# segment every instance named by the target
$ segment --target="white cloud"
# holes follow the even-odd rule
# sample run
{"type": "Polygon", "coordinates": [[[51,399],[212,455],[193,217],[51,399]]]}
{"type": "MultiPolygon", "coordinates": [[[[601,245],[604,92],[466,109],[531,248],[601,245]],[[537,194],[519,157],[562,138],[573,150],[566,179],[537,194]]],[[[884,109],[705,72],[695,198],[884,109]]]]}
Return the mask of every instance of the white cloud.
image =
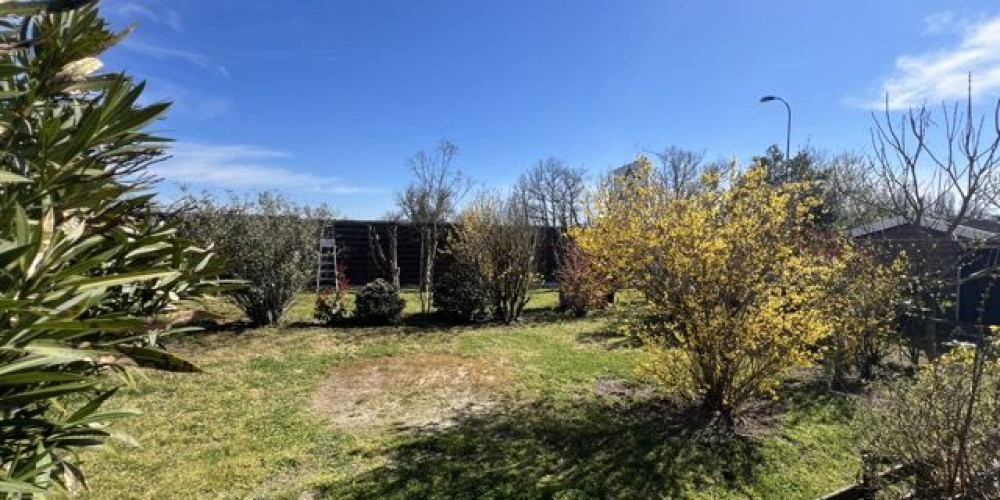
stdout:
{"type": "Polygon", "coordinates": [[[113,2],[109,8],[111,12],[131,22],[138,19],[145,19],[157,23],[165,24],[175,31],[182,31],[183,27],[183,22],[179,13],[162,2],[158,0],[146,0],[145,4],[131,1],[123,1],[113,2]]]}
{"type": "Polygon", "coordinates": [[[261,190],[266,189],[335,194],[351,194],[372,193],[374,189],[351,185],[335,178],[294,171],[281,164],[292,158],[288,153],[249,145],[237,144],[233,145],[180,142],[171,149],[172,158],[150,167],[153,174],[169,182],[235,190],[246,189],[261,190]]]}
{"type": "Polygon", "coordinates": [[[226,115],[235,107],[235,103],[232,99],[181,84],[169,79],[162,78],[148,74],[145,79],[147,86],[140,101],[144,104],[168,101],[172,103],[169,114],[173,116],[181,116],[199,121],[208,121],[226,115]]]}
{"type": "Polygon", "coordinates": [[[924,34],[929,35],[933,35],[948,31],[955,27],[956,23],[956,19],[954,13],[951,11],[943,11],[926,16],[924,20],[924,34]]]}
{"type": "Polygon", "coordinates": [[[951,15],[937,14],[937,19],[927,21],[928,30],[937,33],[955,26],[959,26],[960,39],[952,46],[919,54],[903,55],[896,59],[894,73],[881,81],[879,85],[880,95],[872,99],[847,99],[847,103],[878,109],[886,106],[886,95],[890,109],[900,109],[940,101],[956,100],[966,97],[968,90],[968,75],[972,74],[973,99],[995,96],[1000,93],[1000,16],[988,17],[969,23],[957,23],[951,15]]]}
{"type": "Polygon", "coordinates": [[[158,45],[141,42],[130,39],[122,43],[120,47],[129,51],[146,56],[161,59],[175,59],[180,60],[214,73],[220,76],[228,78],[229,73],[226,67],[215,63],[207,56],[201,53],[171,48],[158,45]]]}

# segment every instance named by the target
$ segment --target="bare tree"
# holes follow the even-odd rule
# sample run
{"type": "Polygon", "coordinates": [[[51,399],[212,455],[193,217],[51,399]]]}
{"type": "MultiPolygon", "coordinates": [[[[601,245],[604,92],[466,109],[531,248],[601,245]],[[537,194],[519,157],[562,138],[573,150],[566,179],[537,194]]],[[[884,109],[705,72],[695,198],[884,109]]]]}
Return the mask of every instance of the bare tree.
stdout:
{"type": "MultiPolygon", "coordinates": [[[[987,117],[973,114],[971,74],[966,99],[950,104],[942,103],[940,113],[933,113],[925,106],[909,109],[894,119],[887,100],[883,117],[873,116],[874,125],[871,132],[874,163],[873,180],[880,210],[918,224],[932,216],[946,222],[945,232],[950,235],[969,218],[983,215],[991,204],[995,204],[1000,163],[1000,102],[994,103],[992,121],[987,127],[987,117]]],[[[928,238],[926,242],[894,243],[894,249],[907,251],[911,277],[914,281],[915,299],[908,329],[911,357],[917,359],[919,344],[923,344],[932,358],[937,355],[936,322],[947,313],[948,304],[954,302],[956,287],[963,280],[954,279],[971,256],[972,246],[955,239],[940,241],[928,238]]],[[[989,268],[981,273],[997,271],[989,268]]]]}
{"type": "Polygon", "coordinates": [[[586,189],[586,173],[584,169],[570,167],[560,160],[550,157],[537,162],[531,170],[521,175],[517,184],[517,191],[522,197],[528,211],[529,219],[533,224],[559,228],[562,232],[566,229],[580,224],[586,189]]]}
{"type": "Polygon", "coordinates": [[[819,168],[823,173],[823,198],[831,210],[835,225],[840,228],[850,228],[873,222],[891,215],[891,211],[883,204],[878,202],[889,197],[884,196],[878,182],[874,182],[871,173],[874,169],[871,159],[863,154],[849,151],[833,155],[822,155],[819,168]]]}
{"type": "Polygon", "coordinates": [[[449,141],[443,139],[432,152],[420,151],[407,161],[407,165],[413,176],[408,186],[398,197],[397,204],[403,217],[417,227],[420,235],[420,263],[419,294],[422,312],[429,312],[432,307],[432,292],[434,273],[434,264],[439,250],[444,224],[454,217],[459,202],[469,190],[470,184],[467,179],[453,164],[458,152],[458,147],[449,141]]]}
{"type": "Polygon", "coordinates": [[[949,216],[947,231],[950,235],[967,217],[984,207],[993,193],[1000,167],[1000,101],[995,106],[992,126],[985,130],[986,116],[975,118],[972,108],[972,91],[970,74],[967,98],[950,106],[942,102],[939,122],[935,120],[932,112],[925,106],[910,109],[894,120],[890,112],[888,97],[883,118],[873,115],[874,126],[871,132],[875,163],[875,174],[888,209],[914,223],[918,223],[927,215],[949,216]],[[931,134],[940,127],[942,132],[938,137],[931,134]]]}
{"type": "Polygon", "coordinates": [[[659,167],[656,173],[658,178],[665,188],[674,196],[679,198],[689,196],[698,190],[700,178],[703,171],[702,163],[704,158],[704,152],[699,152],[683,149],[675,146],[671,146],[659,152],[650,152],[658,161],[659,167]]]}
{"type": "Polygon", "coordinates": [[[382,274],[386,276],[396,288],[400,289],[400,268],[398,262],[398,244],[399,214],[390,214],[385,218],[388,223],[384,230],[380,232],[378,227],[372,223],[367,226],[370,253],[373,257],[377,266],[382,274]],[[383,243],[383,236],[382,232],[387,242],[383,243]]]}

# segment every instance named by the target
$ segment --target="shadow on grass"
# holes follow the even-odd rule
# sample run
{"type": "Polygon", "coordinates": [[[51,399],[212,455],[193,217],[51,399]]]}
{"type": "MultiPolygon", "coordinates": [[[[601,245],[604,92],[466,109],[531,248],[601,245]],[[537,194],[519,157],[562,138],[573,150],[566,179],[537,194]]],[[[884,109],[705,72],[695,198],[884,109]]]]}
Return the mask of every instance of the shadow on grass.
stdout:
{"type": "Polygon", "coordinates": [[[675,404],[658,398],[627,400],[615,398],[595,398],[571,403],[547,401],[513,405],[486,413],[460,416],[456,424],[445,429],[413,431],[400,438],[389,449],[376,452],[387,457],[387,463],[349,481],[320,487],[317,493],[326,498],[654,498],[683,496],[705,485],[725,485],[735,490],[753,481],[762,458],[757,444],[752,439],[733,435],[723,436],[704,426],[691,414],[678,414],[675,404]]]}
{"type": "Polygon", "coordinates": [[[400,323],[393,325],[375,325],[357,320],[353,318],[348,318],[333,326],[327,326],[314,322],[299,322],[282,325],[288,328],[329,328],[333,331],[361,332],[375,333],[379,332],[392,335],[405,334],[415,334],[431,332],[438,333],[442,332],[453,333],[483,329],[510,328],[520,328],[527,325],[552,324],[570,321],[575,319],[550,309],[537,309],[530,311],[526,311],[519,320],[508,325],[498,321],[492,320],[461,322],[442,314],[434,312],[409,314],[403,317],[400,323]]]}
{"type": "Polygon", "coordinates": [[[576,319],[550,309],[538,309],[526,312],[520,320],[509,325],[494,321],[486,321],[461,323],[436,313],[406,315],[400,323],[395,325],[375,325],[363,323],[349,318],[334,326],[329,326],[311,321],[288,322],[270,327],[256,327],[246,322],[232,321],[217,323],[208,321],[186,324],[200,329],[171,336],[167,341],[168,346],[182,343],[192,345],[202,344],[216,347],[264,332],[271,328],[287,330],[327,330],[331,336],[347,344],[358,343],[390,339],[418,339],[424,337],[454,336],[466,332],[488,329],[498,330],[502,333],[504,329],[516,330],[529,325],[552,324],[577,321],[576,319]]]}
{"type": "Polygon", "coordinates": [[[783,417],[788,425],[796,425],[805,422],[828,424],[842,423],[851,420],[857,407],[857,399],[863,397],[861,394],[854,394],[831,390],[827,381],[816,372],[807,372],[796,377],[792,376],[776,389],[775,399],[761,399],[747,411],[746,420],[752,422],[751,427],[770,424],[772,419],[783,417]]]}
{"type": "Polygon", "coordinates": [[[589,332],[581,333],[576,336],[576,341],[581,344],[588,345],[597,345],[609,350],[620,349],[633,349],[642,347],[642,341],[636,337],[623,334],[611,327],[607,329],[595,332],[589,332]]]}

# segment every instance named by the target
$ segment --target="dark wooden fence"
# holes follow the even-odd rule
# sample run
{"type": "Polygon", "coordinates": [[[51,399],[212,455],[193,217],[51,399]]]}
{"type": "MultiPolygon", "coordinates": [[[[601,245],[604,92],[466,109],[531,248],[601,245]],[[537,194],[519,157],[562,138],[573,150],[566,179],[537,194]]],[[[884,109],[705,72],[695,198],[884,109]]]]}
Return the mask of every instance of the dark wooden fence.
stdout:
{"type": "MultiPolygon", "coordinates": [[[[394,223],[383,221],[337,220],[329,224],[324,230],[323,239],[336,241],[337,263],[345,268],[346,275],[352,285],[362,285],[377,278],[390,278],[379,265],[377,253],[373,250],[369,235],[372,230],[377,231],[385,254],[389,256],[389,231],[394,223]]],[[[400,222],[397,226],[398,261],[400,269],[400,281],[402,286],[416,286],[419,282],[420,256],[420,234],[418,228],[411,224],[400,222]]],[[[546,281],[555,281],[557,264],[555,250],[559,235],[557,228],[542,227],[536,257],[539,272],[546,281]]],[[[448,251],[448,234],[452,229],[453,225],[445,225],[441,251],[435,261],[435,275],[440,276],[454,263],[448,251]]],[[[323,265],[320,271],[319,281],[322,286],[332,286],[334,277],[332,246],[324,250],[323,265]]]]}

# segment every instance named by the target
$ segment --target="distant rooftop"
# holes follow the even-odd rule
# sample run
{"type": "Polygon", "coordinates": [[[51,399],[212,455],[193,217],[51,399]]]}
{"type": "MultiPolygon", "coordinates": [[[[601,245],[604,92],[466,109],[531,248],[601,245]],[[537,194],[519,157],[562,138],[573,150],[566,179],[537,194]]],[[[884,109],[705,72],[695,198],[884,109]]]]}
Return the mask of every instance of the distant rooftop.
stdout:
{"type": "MultiPolygon", "coordinates": [[[[955,229],[953,234],[958,237],[971,240],[985,240],[1000,237],[1000,221],[988,219],[965,219],[955,229]]],[[[859,226],[851,229],[848,233],[853,237],[858,237],[880,232],[893,228],[909,224],[911,223],[906,217],[895,216],[872,223],[859,226]]],[[[921,220],[921,227],[942,232],[946,231],[949,225],[946,219],[924,216],[921,220]]]]}

